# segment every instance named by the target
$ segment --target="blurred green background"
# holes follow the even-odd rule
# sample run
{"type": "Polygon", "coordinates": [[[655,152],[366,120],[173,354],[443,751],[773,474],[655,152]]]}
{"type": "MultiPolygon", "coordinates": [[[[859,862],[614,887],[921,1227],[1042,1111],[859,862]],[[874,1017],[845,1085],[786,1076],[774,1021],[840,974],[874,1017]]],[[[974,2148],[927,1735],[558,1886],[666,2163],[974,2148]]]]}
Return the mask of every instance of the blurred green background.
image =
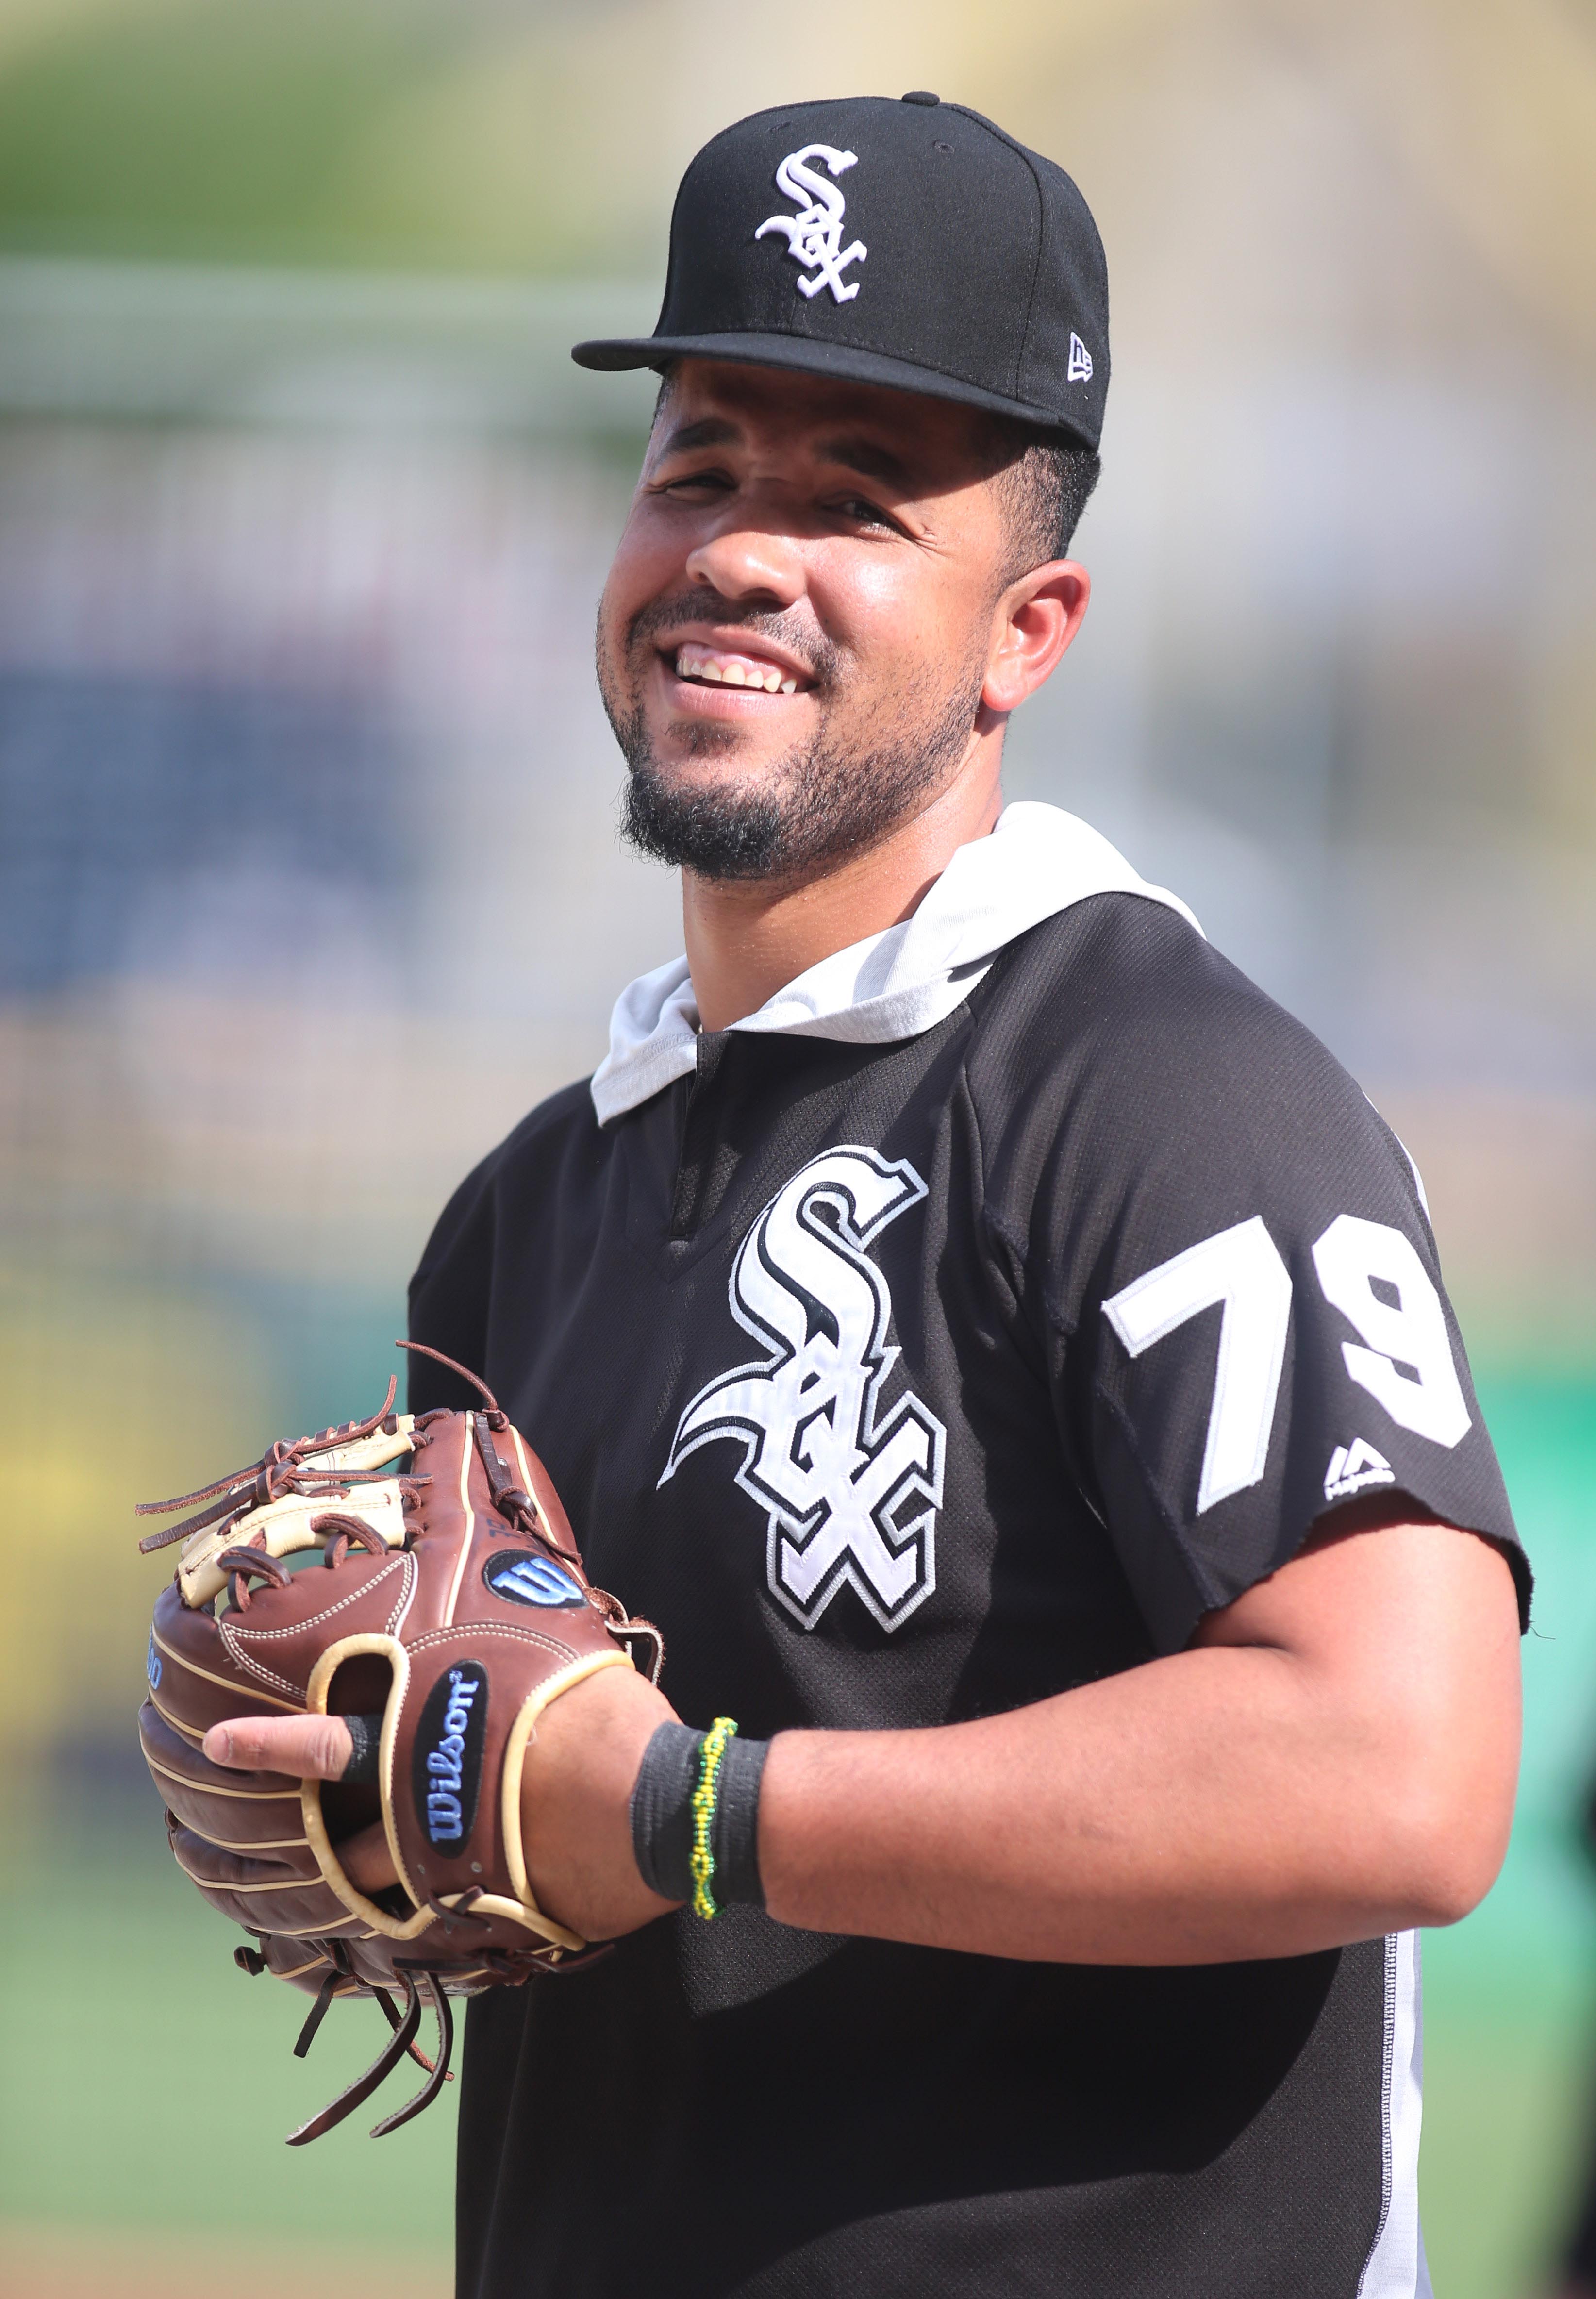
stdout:
{"type": "Polygon", "coordinates": [[[672,884],[618,850],[615,756],[591,680],[591,616],[647,416],[647,384],[572,369],[570,340],[653,320],[676,178],[707,134],[766,102],[925,86],[986,111],[1074,171],[1102,223],[1115,291],[1115,364],[1102,484],[1078,540],[1098,586],[1081,645],[1011,732],[1010,789],[1076,807],[1193,903],[1216,941],[1326,1037],[1414,1150],[1540,1585],[1521,1813],[1504,1878],[1474,1918],[1426,1943],[1426,2221],[1439,2299],[1517,2299],[1546,2286],[1596,2103],[1596,1898],[1575,1820],[1596,1755],[1596,99],[1592,0],[852,1],[764,19],[711,0],[0,0],[0,1337],[15,1431],[0,1517],[4,1771],[0,2266],[16,2294],[262,2292],[287,2273],[365,2275],[401,2299],[448,2288],[450,2115],[439,2112],[375,2147],[356,2127],[291,2155],[279,2135],[375,2048],[374,2021],[347,2011],[295,2062],[295,2002],[233,1971],[227,1938],[168,1864],[129,1728],[157,1566],[136,1556],[130,1506],[250,1457],[267,1438],[369,1409],[381,1391],[409,1269],[447,1189],[539,1094],[594,1066],[615,990],[680,947],[672,884]]]}

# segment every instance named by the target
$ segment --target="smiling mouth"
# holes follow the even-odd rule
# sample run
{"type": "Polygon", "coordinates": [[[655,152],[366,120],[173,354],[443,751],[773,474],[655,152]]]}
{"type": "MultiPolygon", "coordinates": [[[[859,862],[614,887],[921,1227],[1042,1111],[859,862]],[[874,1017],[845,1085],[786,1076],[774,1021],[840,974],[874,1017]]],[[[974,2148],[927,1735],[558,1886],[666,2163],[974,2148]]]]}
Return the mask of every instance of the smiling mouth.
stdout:
{"type": "Polygon", "coordinates": [[[681,681],[720,685],[790,695],[799,692],[799,677],[777,664],[739,652],[713,649],[697,643],[686,642],[663,656],[681,681]]]}

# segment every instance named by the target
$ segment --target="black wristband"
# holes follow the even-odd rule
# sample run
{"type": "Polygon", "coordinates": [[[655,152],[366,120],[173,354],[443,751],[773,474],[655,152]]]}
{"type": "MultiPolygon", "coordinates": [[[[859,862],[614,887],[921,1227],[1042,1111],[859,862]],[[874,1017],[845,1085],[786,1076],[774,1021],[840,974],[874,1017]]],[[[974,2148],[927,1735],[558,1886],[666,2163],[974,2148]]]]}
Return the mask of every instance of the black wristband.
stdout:
{"type": "Polygon", "coordinates": [[[344,1720],[349,1730],[352,1743],[352,1755],[338,1780],[345,1783],[373,1784],[378,1783],[380,1737],[384,1719],[382,1714],[346,1715],[344,1720]]]}
{"type": "Polygon", "coordinates": [[[635,1855],[641,1877],[650,1889],[670,1900],[686,1900],[692,1896],[689,1862],[694,1835],[690,1800],[698,1780],[698,1752],[704,1735],[676,1722],[659,1724],[644,1754],[631,1797],[629,1809],[635,1855]]]}
{"type": "MultiPolygon", "coordinates": [[[[632,1837],[639,1872],[651,1889],[673,1901],[691,1901],[694,1890],[690,1863],[694,1840],[692,1798],[700,1782],[700,1753],[707,1735],[674,1722],[659,1725],[645,1749],[630,1802],[632,1837]]],[[[761,1782],[769,1742],[732,1738],[727,1742],[719,1771],[711,1844],[714,1863],[712,1893],[718,1904],[765,1905],[758,1863],[757,1816],[761,1782]]]]}
{"type": "Polygon", "coordinates": [[[733,1737],[726,1744],[719,1766],[711,1842],[714,1865],[711,1890],[715,1900],[723,1905],[740,1903],[765,1907],[758,1851],[758,1808],[763,1770],[771,1743],[733,1737]]]}

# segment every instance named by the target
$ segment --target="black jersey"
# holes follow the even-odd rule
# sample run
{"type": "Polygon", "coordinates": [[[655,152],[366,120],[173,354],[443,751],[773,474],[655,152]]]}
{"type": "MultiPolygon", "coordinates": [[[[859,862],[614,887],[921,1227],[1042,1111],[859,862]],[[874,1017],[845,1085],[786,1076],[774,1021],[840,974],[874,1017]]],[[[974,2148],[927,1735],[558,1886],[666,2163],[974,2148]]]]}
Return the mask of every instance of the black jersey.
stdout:
{"type": "MultiPolygon", "coordinates": [[[[1332,1057],[1166,907],[1103,893],[1023,933],[936,1025],[893,1044],[719,1033],[698,1041],[696,1069],[602,1127],[583,1086],[547,1101],[468,1180],[443,1216],[412,1287],[414,1335],[479,1368],[548,1462],[596,1577],[665,1631],[665,1690],[689,1723],[731,1714],[744,1732],[930,1726],[1017,1706],[1180,1649],[1198,1622],[1290,1558],[1327,1506],[1382,1487],[1509,1545],[1525,1603],[1529,1584],[1406,1152],[1332,1057]]],[[[458,2169],[461,2299],[915,2298],[1046,2294],[1074,2299],[1392,2299],[1428,2291],[1417,2217],[1417,1956],[1412,1936],[1273,1962],[1158,1970],[1042,1964],[801,1932],[740,1906],[706,1925],[684,1911],[631,1937],[588,1974],[481,1998],[470,2013],[458,2169]]],[[[414,1402],[469,1403],[446,1374],[418,1362],[414,1402]]]]}

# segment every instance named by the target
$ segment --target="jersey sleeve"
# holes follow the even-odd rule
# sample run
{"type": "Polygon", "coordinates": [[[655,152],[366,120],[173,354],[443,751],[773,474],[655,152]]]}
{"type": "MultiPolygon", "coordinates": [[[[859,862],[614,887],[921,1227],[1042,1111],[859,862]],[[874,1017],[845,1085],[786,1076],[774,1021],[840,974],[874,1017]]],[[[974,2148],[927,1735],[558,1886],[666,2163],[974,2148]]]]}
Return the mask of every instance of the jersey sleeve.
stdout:
{"type": "MultiPolygon", "coordinates": [[[[476,1169],[454,1192],[434,1227],[409,1287],[409,1338],[480,1373],[486,1363],[487,1311],[495,1241],[495,1211],[491,1158],[476,1169]]],[[[480,1401],[476,1391],[433,1359],[412,1354],[408,1360],[408,1406],[415,1413],[440,1407],[465,1410],[480,1401]]]]}
{"type": "Polygon", "coordinates": [[[1099,1010],[1096,1042],[1076,1050],[1068,1095],[1053,1104],[1053,1141],[1036,1160],[1027,1260],[1043,1296],[1045,1345],[1061,1437],[1082,1494],[1101,1519],[1160,1651],[1180,1649],[1204,1613],[1228,1604],[1293,1556],[1318,1520],[1347,1501],[1383,1492],[1505,1545],[1526,1623],[1531,1580],[1451,1304],[1415,1166],[1364,1094],[1317,1040],[1188,931],[1159,927],[1164,959],[1099,1010]]]}
{"type": "MultiPolygon", "coordinates": [[[[458,1186],[436,1223],[409,1286],[409,1338],[453,1358],[490,1382],[505,1380],[508,1369],[500,1363],[506,1321],[514,1328],[513,1304],[506,1305],[502,1280],[502,1241],[546,1198],[558,1195],[560,1159],[580,1152],[593,1125],[587,1084],[584,1080],[540,1103],[458,1186]]],[[[476,1390],[432,1359],[413,1354],[409,1360],[409,1409],[468,1409],[479,1401],[476,1390]]]]}

